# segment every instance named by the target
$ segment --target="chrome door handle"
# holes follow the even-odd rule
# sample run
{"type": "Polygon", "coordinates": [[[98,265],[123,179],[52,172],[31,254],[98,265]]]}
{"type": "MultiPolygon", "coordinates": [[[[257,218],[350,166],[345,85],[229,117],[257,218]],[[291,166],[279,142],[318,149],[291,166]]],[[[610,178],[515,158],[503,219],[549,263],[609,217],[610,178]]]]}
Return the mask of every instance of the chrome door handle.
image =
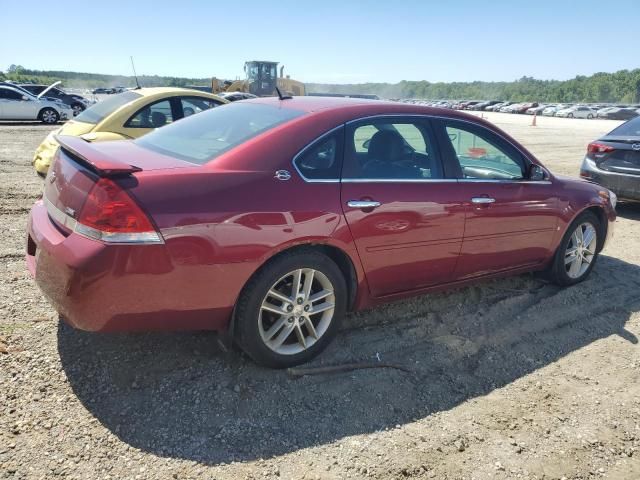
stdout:
{"type": "Polygon", "coordinates": [[[347,202],[347,206],[351,208],[364,209],[370,209],[378,207],[382,204],[381,203],[377,201],[367,201],[351,200],[347,202]]]}
{"type": "Polygon", "coordinates": [[[473,197],[471,200],[473,204],[490,204],[495,202],[495,198],[483,197],[473,197]]]}

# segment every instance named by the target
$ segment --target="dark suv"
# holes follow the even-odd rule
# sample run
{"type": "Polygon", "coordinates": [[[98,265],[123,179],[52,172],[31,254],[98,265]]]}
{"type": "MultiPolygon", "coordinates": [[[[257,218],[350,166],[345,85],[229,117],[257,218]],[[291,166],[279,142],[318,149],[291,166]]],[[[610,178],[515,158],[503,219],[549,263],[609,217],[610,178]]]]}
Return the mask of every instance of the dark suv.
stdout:
{"type": "MultiPolygon", "coordinates": [[[[53,100],[58,99],[72,108],[75,117],[89,106],[94,102],[92,102],[79,95],[71,94],[67,93],[60,89],[53,87],[46,92],[44,96],[53,100]]],[[[46,89],[49,87],[47,85],[21,84],[20,87],[37,96],[46,89]]]]}

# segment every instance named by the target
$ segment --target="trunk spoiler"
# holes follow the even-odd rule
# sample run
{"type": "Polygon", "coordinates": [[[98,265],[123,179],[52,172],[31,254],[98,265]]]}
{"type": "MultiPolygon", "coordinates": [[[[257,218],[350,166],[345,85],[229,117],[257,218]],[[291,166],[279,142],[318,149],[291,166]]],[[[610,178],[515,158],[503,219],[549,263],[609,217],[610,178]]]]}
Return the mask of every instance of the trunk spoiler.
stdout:
{"type": "Polygon", "coordinates": [[[109,177],[129,174],[142,171],[141,168],[113,158],[103,153],[96,144],[89,143],[81,138],[77,137],[61,135],[63,136],[55,136],[62,149],[69,153],[77,161],[97,174],[102,177],[109,177]]]}

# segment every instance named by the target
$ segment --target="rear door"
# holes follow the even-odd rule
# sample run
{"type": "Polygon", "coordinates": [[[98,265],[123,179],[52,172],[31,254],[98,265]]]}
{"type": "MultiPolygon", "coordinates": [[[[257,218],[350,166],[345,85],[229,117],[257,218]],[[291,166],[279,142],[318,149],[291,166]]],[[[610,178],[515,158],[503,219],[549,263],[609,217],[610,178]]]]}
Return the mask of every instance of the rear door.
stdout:
{"type": "Polygon", "coordinates": [[[549,251],[557,222],[557,200],[550,181],[530,181],[526,179],[528,163],[523,154],[506,140],[482,126],[471,122],[444,119],[435,122],[445,161],[458,169],[457,175],[459,179],[457,193],[462,197],[467,208],[464,239],[454,278],[461,279],[527,266],[537,265],[549,257],[549,251]]]}
{"type": "Polygon", "coordinates": [[[371,293],[375,298],[451,281],[460,250],[464,228],[464,199],[458,196],[455,189],[450,188],[457,180],[446,179],[429,120],[424,117],[395,117],[381,116],[348,123],[345,134],[345,149],[341,188],[343,210],[365,270],[371,293]]]}

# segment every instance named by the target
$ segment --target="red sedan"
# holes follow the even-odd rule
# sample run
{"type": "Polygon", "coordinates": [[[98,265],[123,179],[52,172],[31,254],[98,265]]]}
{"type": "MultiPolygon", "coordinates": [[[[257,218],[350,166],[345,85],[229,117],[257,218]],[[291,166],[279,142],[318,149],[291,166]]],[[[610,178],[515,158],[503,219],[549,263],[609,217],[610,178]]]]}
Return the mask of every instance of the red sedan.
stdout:
{"type": "Polygon", "coordinates": [[[27,264],[40,287],[64,319],[74,327],[94,331],[122,331],[164,329],[209,329],[226,331],[256,362],[276,368],[298,364],[318,355],[336,333],[346,312],[479,279],[543,269],[560,285],[572,285],[588,277],[615,221],[615,195],[605,188],[585,181],[554,176],[525,148],[490,123],[464,113],[411,105],[364,100],[299,97],[291,99],[263,98],[226,105],[177,122],[134,141],[88,143],[80,138],[58,137],[62,146],[46,179],[43,198],[34,204],[28,223],[27,264]]]}

